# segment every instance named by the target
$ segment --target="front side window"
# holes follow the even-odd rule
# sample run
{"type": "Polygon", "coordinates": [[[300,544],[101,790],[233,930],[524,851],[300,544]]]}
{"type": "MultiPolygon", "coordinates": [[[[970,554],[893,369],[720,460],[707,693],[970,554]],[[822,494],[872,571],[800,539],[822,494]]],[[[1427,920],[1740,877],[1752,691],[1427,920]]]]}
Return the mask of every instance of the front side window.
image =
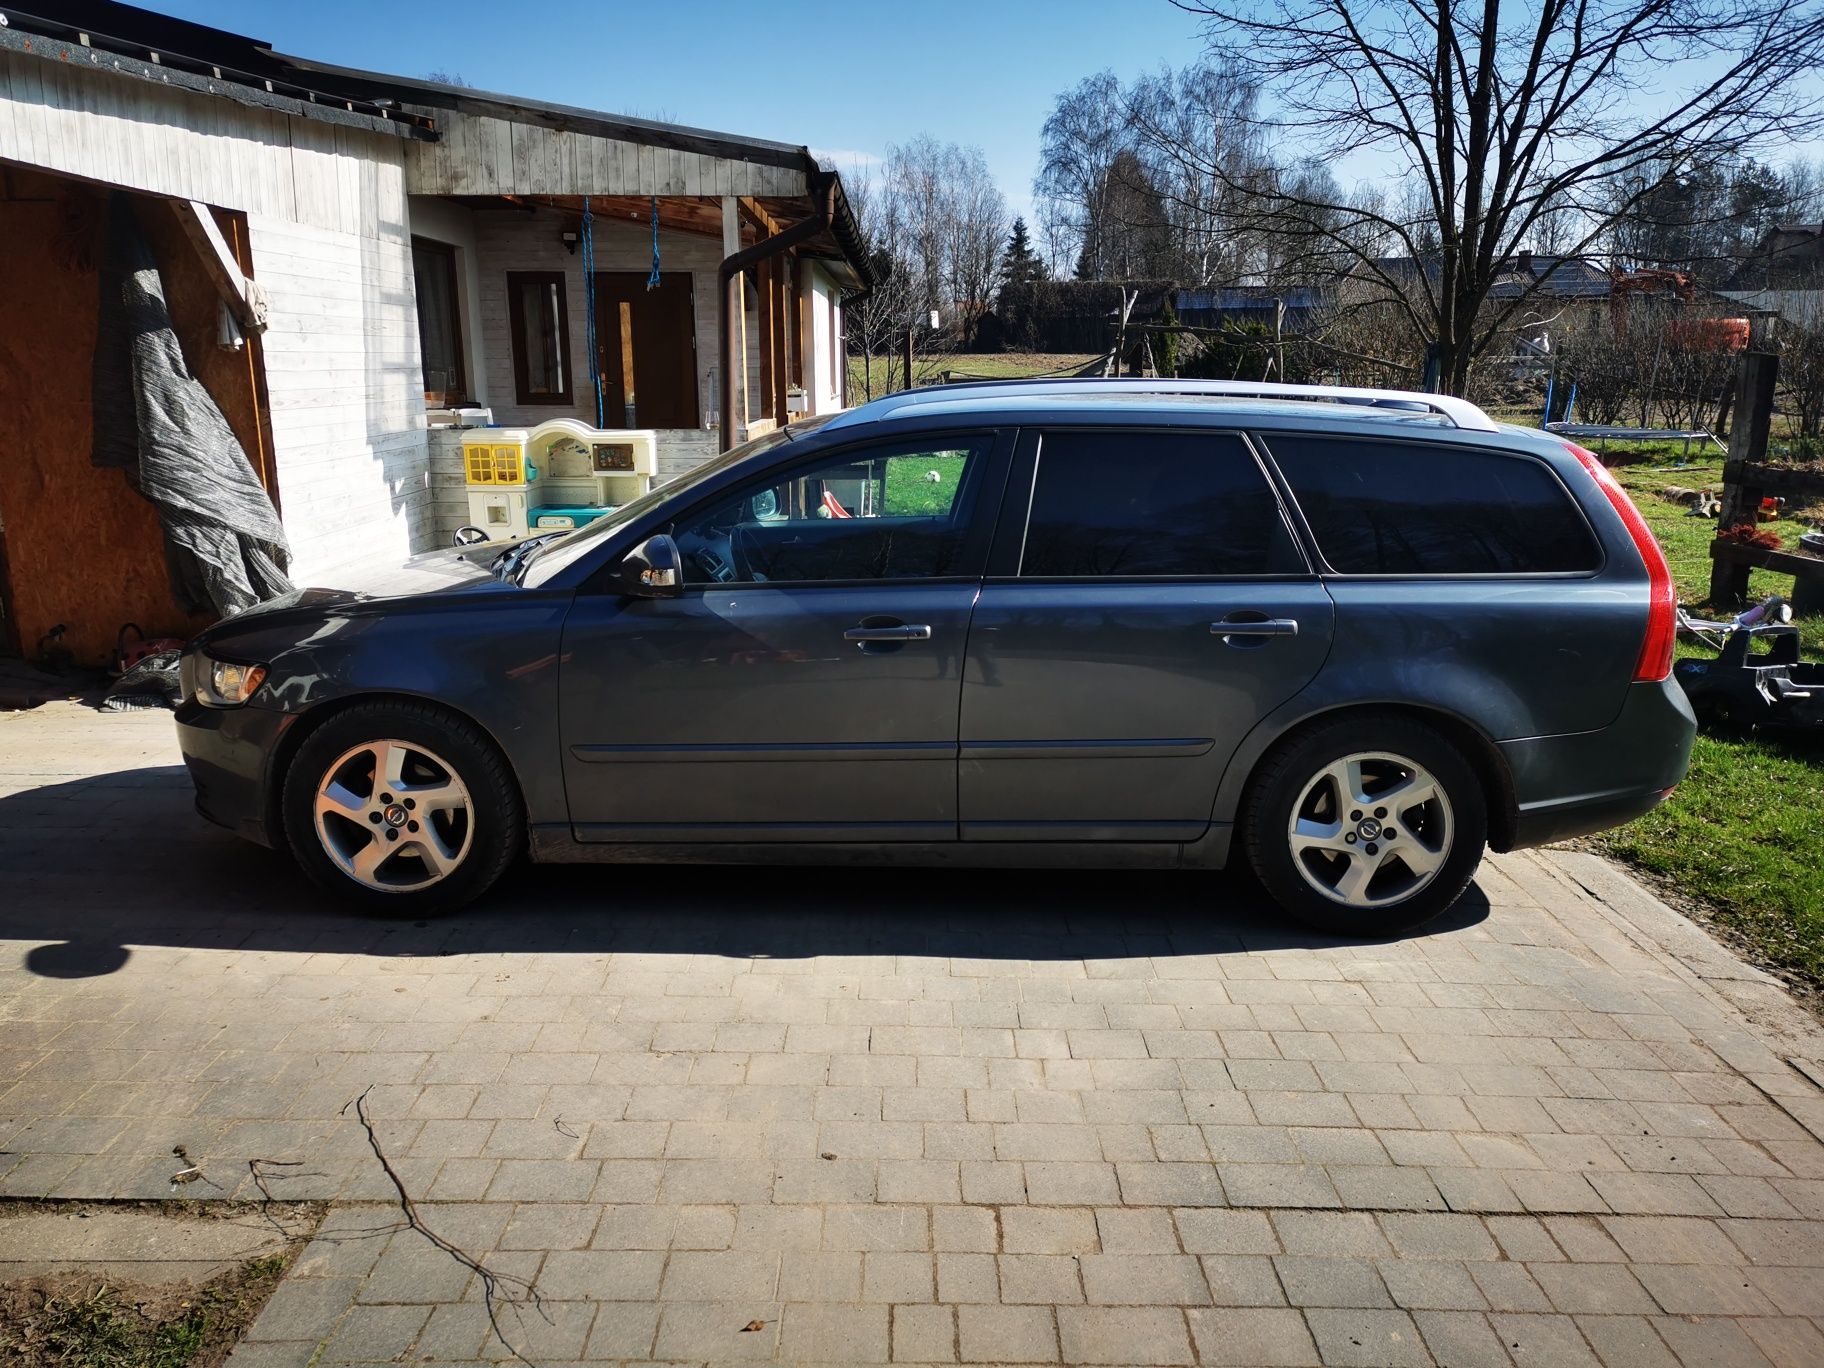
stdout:
{"type": "Polygon", "coordinates": [[[520,404],[569,405],[572,401],[568,352],[568,332],[565,277],[559,272],[515,272],[508,275],[510,320],[517,398],[520,404]]]}
{"type": "Polygon", "coordinates": [[[1545,464],[1529,456],[1423,442],[1408,443],[1276,433],[1268,437],[1271,455],[1287,480],[1325,560],[1339,573],[1366,575],[1431,575],[1576,573],[1597,570],[1602,556],[1588,524],[1563,485],[1545,464]]]}
{"type": "Polygon", "coordinates": [[[869,448],[811,463],[742,490],[681,519],[674,529],[690,584],[897,580],[968,574],[963,545],[991,443],[984,439],[945,439],[939,444],[869,448]]]}
{"type": "Polygon", "coordinates": [[[1020,573],[1024,577],[1095,578],[1221,577],[1304,573],[1306,569],[1264,473],[1242,439],[1232,434],[1131,431],[1107,432],[1047,432],[1042,437],[1020,573]]]}

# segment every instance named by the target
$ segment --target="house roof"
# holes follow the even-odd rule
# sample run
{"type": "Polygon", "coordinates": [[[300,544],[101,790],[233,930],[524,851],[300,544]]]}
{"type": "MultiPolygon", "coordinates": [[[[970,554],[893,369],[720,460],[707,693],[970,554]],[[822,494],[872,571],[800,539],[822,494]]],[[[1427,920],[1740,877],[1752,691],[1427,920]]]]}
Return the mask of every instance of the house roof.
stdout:
{"type": "Polygon", "coordinates": [[[1321,307],[1328,299],[1331,292],[1326,286],[1313,284],[1285,286],[1222,286],[1203,289],[1177,291],[1174,303],[1177,310],[1232,312],[1275,308],[1282,301],[1289,310],[1306,310],[1321,307]]]}
{"type": "Polygon", "coordinates": [[[1512,299],[1527,291],[1558,298],[1606,298],[1612,290],[1612,276],[1607,267],[1591,258],[1525,255],[1516,259],[1490,289],[1490,297],[1496,299],[1512,299]]]}
{"type": "Polygon", "coordinates": [[[1824,223],[1782,223],[1769,229],[1750,255],[1730,277],[1727,287],[1734,291],[1769,289],[1815,289],[1824,279],[1824,223]]]}
{"type": "MultiPolygon", "coordinates": [[[[0,42],[12,49],[68,63],[86,52],[94,65],[247,103],[262,104],[304,117],[361,125],[434,142],[439,136],[439,112],[480,115],[595,135],[633,144],[803,172],[808,185],[822,171],[808,147],[597,111],[409,77],[365,71],[275,52],[268,42],[109,0],[27,0],[19,9],[8,5],[0,42]],[[45,38],[59,51],[46,50],[45,38]]],[[[868,248],[838,180],[837,210],[831,236],[865,285],[872,284],[868,248]]]]}

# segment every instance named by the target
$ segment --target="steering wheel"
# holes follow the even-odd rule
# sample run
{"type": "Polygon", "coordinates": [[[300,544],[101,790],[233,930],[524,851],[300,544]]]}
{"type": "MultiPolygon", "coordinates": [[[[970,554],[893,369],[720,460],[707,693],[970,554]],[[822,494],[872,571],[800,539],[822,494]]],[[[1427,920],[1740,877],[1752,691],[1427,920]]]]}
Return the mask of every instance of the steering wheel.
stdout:
{"type": "Polygon", "coordinates": [[[486,543],[489,539],[488,534],[481,528],[471,525],[465,525],[456,529],[453,535],[453,544],[458,548],[486,543]]]}

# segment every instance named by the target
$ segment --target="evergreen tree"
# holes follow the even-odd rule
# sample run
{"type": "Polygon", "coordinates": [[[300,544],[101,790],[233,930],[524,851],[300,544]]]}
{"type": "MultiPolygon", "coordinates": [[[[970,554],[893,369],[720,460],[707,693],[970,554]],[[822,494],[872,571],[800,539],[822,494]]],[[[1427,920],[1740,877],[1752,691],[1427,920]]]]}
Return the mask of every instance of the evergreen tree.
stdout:
{"type": "Polygon", "coordinates": [[[1160,316],[1160,325],[1164,330],[1159,335],[1159,344],[1156,355],[1156,365],[1161,376],[1176,377],[1179,369],[1180,334],[1177,330],[1180,323],[1171,295],[1168,291],[1160,316]]]}
{"type": "Polygon", "coordinates": [[[1001,283],[1003,288],[1009,285],[1023,285],[1045,280],[1047,276],[1044,264],[1032,247],[1028,230],[1023,218],[1016,217],[1003,255],[1001,283]]]}

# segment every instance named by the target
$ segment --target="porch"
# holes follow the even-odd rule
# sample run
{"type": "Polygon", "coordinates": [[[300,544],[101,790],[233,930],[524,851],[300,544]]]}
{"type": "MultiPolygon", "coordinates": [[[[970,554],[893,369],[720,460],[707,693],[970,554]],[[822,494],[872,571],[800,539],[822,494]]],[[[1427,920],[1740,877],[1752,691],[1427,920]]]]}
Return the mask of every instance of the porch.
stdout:
{"type": "Polygon", "coordinates": [[[464,96],[458,109],[437,111],[444,137],[415,151],[407,166],[416,301],[430,437],[429,474],[436,537],[443,540],[467,515],[457,421],[528,427],[562,416],[596,427],[655,430],[659,481],[671,479],[728,447],[798,417],[845,406],[842,301],[868,287],[864,253],[838,179],[819,170],[805,150],[570,110],[555,128],[549,107],[516,105],[483,114],[478,105],[498,98],[464,96]],[[452,410],[487,409],[487,418],[457,417],[452,410]]]}

